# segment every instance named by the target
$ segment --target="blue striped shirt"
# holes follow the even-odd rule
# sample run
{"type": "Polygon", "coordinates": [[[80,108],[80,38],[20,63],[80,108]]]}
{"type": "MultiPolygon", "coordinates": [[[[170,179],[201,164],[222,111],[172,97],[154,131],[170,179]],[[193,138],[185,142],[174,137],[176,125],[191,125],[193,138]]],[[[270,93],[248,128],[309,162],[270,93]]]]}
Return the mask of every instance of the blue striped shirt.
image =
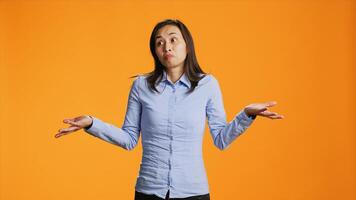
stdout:
{"type": "Polygon", "coordinates": [[[157,88],[161,93],[153,93],[149,88],[144,75],[138,76],[133,82],[130,90],[125,118],[122,129],[94,117],[92,125],[84,130],[91,135],[128,150],[132,150],[138,143],[140,135],[142,135],[141,141],[143,150],[139,173],[136,181],[135,190],[147,194],[153,194],[164,199],[169,189],[171,198],[182,198],[209,193],[209,187],[202,154],[202,144],[206,118],[209,126],[211,136],[215,146],[221,150],[225,149],[240,135],[247,129],[254,120],[254,117],[249,117],[242,109],[231,122],[227,122],[220,88],[217,80],[213,75],[208,74],[198,82],[197,86],[192,93],[186,94],[192,84],[184,73],[175,84],[168,79],[165,70],[161,82],[157,82],[157,88]]]}

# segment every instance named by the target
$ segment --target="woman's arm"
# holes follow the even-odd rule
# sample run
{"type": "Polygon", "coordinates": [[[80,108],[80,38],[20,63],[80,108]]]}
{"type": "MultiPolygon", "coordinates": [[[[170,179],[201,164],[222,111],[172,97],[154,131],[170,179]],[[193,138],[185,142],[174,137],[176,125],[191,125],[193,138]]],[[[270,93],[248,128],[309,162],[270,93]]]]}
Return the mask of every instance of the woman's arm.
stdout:
{"type": "Polygon", "coordinates": [[[83,129],[86,132],[105,141],[121,147],[127,150],[131,150],[137,145],[140,135],[140,124],[142,108],[139,98],[139,86],[140,76],[134,80],[130,90],[125,118],[122,128],[119,128],[114,125],[105,122],[97,118],[91,116],[93,120],[91,125],[83,129]]]}
{"type": "Polygon", "coordinates": [[[219,84],[216,78],[212,76],[211,84],[210,86],[212,91],[206,107],[206,111],[210,132],[215,146],[221,150],[226,149],[229,145],[231,143],[249,127],[254,120],[256,116],[249,116],[242,110],[237,114],[233,120],[227,123],[225,110],[224,107],[223,100],[219,84]]]}

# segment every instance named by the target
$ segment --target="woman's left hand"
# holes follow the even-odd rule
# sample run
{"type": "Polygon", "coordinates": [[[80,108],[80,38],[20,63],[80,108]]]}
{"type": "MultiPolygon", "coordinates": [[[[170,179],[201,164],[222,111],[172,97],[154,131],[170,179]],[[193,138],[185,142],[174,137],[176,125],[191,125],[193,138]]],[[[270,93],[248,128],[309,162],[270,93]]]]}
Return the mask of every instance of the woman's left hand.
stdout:
{"type": "Polygon", "coordinates": [[[270,118],[271,119],[283,119],[284,117],[283,115],[277,114],[279,113],[269,111],[268,108],[276,105],[277,103],[274,101],[269,101],[271,102],[259,103],[254,103],[249,105],[244,108],[245,113],[250,116],[254,115],[258,116],[257,115],[270,118]]]}

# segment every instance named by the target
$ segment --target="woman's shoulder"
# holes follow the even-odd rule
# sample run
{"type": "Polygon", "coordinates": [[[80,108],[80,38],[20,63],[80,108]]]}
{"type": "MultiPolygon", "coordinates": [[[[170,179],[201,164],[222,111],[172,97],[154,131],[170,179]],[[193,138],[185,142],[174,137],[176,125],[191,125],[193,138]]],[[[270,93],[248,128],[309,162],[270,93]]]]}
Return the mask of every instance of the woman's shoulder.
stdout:
{"type": "Polygon", "coordinates": [[[142,74],[136,74],[136,75],[129,77],[132,79],[132,83],[133,87],[140,87],[142,80],[144,77],[144,75],[142,74]]]}
{"type": "Polygon", "coordinates": [[[147,79],[148,75],[144,73],[139,73],[141,74],[137,74],[133,76],[130,77],[135,79],[132,81],[137,82],[139,82],[143,80],[147,79]]]}
{"type": "Polygon", "coordinates": [[[151,75],[148,73],[138,73],[140,74],[136,74],[136,75],[132,77],[135,77],[135,80],[139,80],[140,81],[145,80],[151,75]]]}
{"type": "Polygon", "coordinates": [[[207,73],[205,74],[199,74],[200,77],[204,77],[198,82],[198,86],[209,84],[216,82],[217,82],[217,80],[213,74],[207,73]]]}
{"type": "Polygon", "coordinates": [[[149,76],[149,74],[147,73],[142,73],[138,74],[132,77],[133,79],[134,77],[133,84],[134,85],[139,88],[143,89],[148,88],[148,84],[147,79],[149,76]]]}

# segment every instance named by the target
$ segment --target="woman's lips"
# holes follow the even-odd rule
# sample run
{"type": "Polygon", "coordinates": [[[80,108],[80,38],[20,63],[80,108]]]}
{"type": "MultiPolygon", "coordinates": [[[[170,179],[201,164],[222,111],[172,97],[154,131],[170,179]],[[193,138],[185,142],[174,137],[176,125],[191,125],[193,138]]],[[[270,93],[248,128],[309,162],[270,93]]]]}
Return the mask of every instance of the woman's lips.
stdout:
{"type": "Polygon", "coordinates": [[[164,58],[167,59],[172,58],[174,56],[172,55],[165,55],[164,58]]]}

